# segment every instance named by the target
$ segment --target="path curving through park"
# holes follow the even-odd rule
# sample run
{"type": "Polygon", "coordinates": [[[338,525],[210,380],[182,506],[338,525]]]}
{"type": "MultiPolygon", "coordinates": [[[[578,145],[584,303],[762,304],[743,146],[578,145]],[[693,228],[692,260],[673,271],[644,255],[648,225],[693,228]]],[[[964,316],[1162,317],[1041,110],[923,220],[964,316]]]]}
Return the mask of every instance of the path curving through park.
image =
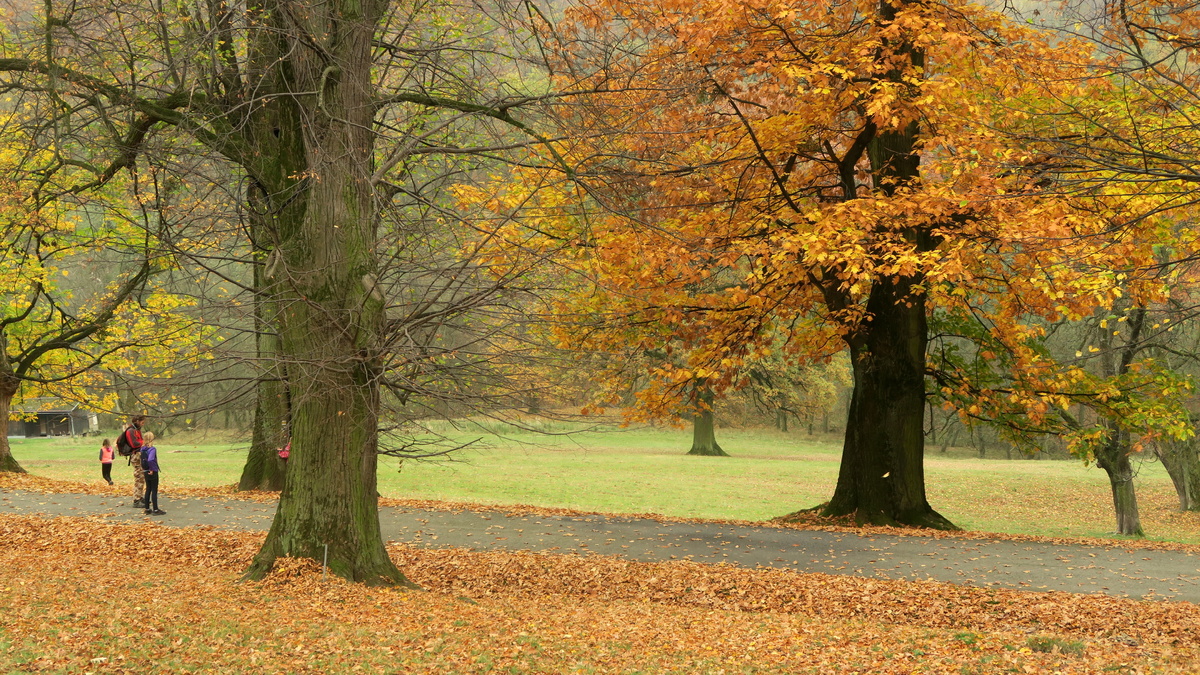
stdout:
{"type": "MultiPolygon", "coordinates": [[[[380,507],[380,520],[385,540],[429,548],[454,547],[613,555],[639,561],[683,560],[893,579],[931,579],[945,582],[1020,590],[1095,593],[1140,599],[1200,601],[1200,553],[1075,544],[849,533],[709,522],[662,522],[650,519],[591,515],[509,515],[496,511],[444,510],[380,507]]],[[[235,499],[163,497],[167,516],[150,517],[115,497],[78,494],[53,494],[0,490],[0,518],[5,514],[64,516],[102,516],[118,520],[154,522],[173,527],[204,526],[266,532],[274,515],[275,505],[235,499]]]]}

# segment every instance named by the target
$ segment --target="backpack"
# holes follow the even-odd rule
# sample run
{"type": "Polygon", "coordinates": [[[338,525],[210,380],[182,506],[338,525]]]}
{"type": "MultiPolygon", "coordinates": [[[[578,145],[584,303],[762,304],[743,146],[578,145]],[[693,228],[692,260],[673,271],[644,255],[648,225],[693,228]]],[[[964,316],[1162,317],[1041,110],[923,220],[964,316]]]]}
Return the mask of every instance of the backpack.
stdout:
{"type": "Polygon", "coordinates": [[[128,440],[128,428],[121,433],[116,442],[117,453],[122,457],[130,457],[133,453],[133,449],[128,440]]]}

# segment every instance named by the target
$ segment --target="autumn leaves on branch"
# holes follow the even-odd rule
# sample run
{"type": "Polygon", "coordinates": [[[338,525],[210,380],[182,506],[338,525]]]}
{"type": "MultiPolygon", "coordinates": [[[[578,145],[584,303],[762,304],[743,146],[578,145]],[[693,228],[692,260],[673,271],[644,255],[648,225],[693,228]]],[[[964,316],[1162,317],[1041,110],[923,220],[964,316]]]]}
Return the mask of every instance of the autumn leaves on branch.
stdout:
{"type": "MultiPolygon", "coordinates": [[[[1142,69],[1117,50],[1097,50],[1096,38],[1025,25],[969,2],[631,2],[613,0],[575,8],[545,36],[560,89],[579,92],[556,109],[567,139],[554,146],[574,167],[573,179],[555,181],[551,158],[485,190],[461,190],[459,199],[506,221],[495,249],[540,252],[583,271],[583,281],[562,291],[559,340],[574,348],[632,355],[643,365],[636,417],[666,417],[709,408],[705,393],[749,386],[749,364],[780,351],[795,363],[821,362],[848,348],[855,374],[842,475],[827,514],[855,513],[859,521],[947,526],[924,499],[922,413],[927,394],[955,407],[969,420],[997,422],[1014,442],[1033,443],[1040,434],[1065,434],[1078,453],[1089,457],[1114,434],[1182,436],[1191,433],[1180,401],[1189,389],[1138,346],[1115,370],[1055,356],[1046,344],[1057,326],[1109,314],[1119,334],[1128,312],[1169,302],[1195,250],[1183,177],[1152,167],[1155,144],[1169,144],[1171,125],[1189,128],[1186,108],[1164,121],[1175,71],[1166,59],[1142,69]],[[1149,83],[1131,96],[1129,83],[1149,83]]],[[[1189,13],[1171,28],[1146,29],[1141,53],[1192,44],[1178,34],[1195,20],[1189,13]]],[[[631,377],[628,355],[600,377],[608,403],[631,377]]],[[[1096,26],[1129,18],[1098,16],[1096,26]]],[[[1138,6],[1149,17],[1161,2],[1138,6]]]]}

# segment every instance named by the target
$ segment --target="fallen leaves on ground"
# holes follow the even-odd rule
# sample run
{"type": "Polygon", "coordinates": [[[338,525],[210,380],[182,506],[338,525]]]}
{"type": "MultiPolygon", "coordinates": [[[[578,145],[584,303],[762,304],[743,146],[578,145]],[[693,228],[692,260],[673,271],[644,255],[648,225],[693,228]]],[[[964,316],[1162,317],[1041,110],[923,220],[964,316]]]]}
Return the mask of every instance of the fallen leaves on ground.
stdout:
{"type": "MultiPolygon", "coordinates": [[[[957,475],[936,469],[937,465],[950,466],[961,465],[961,460],[941,461],[927,457],[927,472],[937,472],[940,479],[930,478],[927,482],[930,503],[939,505],[939,512],[956,522],[1008,522],[1045,528],[1054,527],[1061,531],[1046,536],[1079,536],[1066,533],[1087,531],[1101,533],[1113,530],[1116,525],[1110,485],[1102,470],[1090,468],[1094,481],[1059,480],[1062,476],[1053,471],[1040,474],[1033,469],[1050,462],[999,461],[991,463],[1026,468],[1023,472],[1006,472],[1001,468],[957,475]]],[[[1168,478],[1162,475],[1158,480],[1139,477],[1137,483],[1138,512],[1146,532],[1157,539],[1196,542],[1200,533],[1200,511],[1180,511],[1177,493],[1168,478]]],[[[1124,542],[1127,538],[1114,536],[1114,540],[1124,542]]]]}
{"type": "MultiPolygon", "coordinates": [[[[119,485],[111,486],[103,482],[82,482],[54,479],[27,473],[0,473],[0,489],[17,490],[47,494],[81,494],[122,497],[132,497],[130,485],[119,485]]],[[[278,493],[253,492],[245,493],[237,493],[236,486],[206,487],[191,487],[171,485],[169,489],[171,494],[182,496],[240,498],[256,498],[262,501],[275,501],[278,497],[278,493]]]]}
{"type": "Polygon", "coordinates": [[[990,590],[932,582],[901,582],[678,562],[639,563],[608,557],[390,547],[394,561],[429,593],[366,588],[322,575],[318,562],[284,559],[263,583],[235,582],[262,542],[262,534],[107,522],[97,518],[5,516],[0,518],[0,666],[27,672],[322,672],[713,672],[872,672],[876,673],[1023,672],[1191,672],[1200,654],[1200,609],[1189,603],[1141,602],[1099,596],[990,590]]]}

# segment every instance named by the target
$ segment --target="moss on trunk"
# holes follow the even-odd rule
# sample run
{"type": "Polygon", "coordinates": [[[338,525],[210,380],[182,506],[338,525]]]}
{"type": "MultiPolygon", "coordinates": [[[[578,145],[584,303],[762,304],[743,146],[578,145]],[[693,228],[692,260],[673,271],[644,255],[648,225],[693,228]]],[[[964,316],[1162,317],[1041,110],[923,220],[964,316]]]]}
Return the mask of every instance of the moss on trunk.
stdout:
{"type": "Polygon", "coordinates": [[[376,477],[384,299],[377,288],[376,197],[371,179],[373,150],[372,38],[386,1],[331,0],[327,2],[298,1],[277,3],[285,12],[266,8],[250,38],[254,61],[276,73],[271,90],[261,92],[273,105],[256,111],[261,117],[248,127],[268,156],[281,167],[262,188],[262,199],[270,205],[275,246],[264,266],[272,301],[277,303],[278,359],[286,371],[291,417],[291,453],[277,512],[264,544],[247,571],[247,578],[263,578],[279,556],[304,557],[327,563],[332,573],[361,583],[412,586],[388,557],[379,527],[376,477]],[[320,59],[312,56],[312,44],[326,45],[320,59]]]}
{"type": "MultiPolygon", "coordinates": [[[[289,419],[285,367],[278,358],[277,320],[272,286],[266,282],[262,262],[255,265],[254,286],[256,290],[257,360],[264,366],[256,385],[256,401],[252,441],[238,486],[239,491],[257,490],[282,491],[287,463],[278,456],[278,451],[289,442],[289,419]]],[[[266,231],[265,226],[259,226],[259,232],[266,231]]]]}
{"type": "Polygon", "coordinates": [[[715,425],[712,410],[706,410],[695,415],[693,419],[693,443],[687,454],[703,456],[720,456],[725,457],[730,456],[720,447],[715,438],[715,425]]]}
{"type": "Polygon", "coordinates": [[[1097,463],[1109,476],[1116,520],[1116,534],[1143,537],[1144,532],[1140,522],[1140,517],[1133,477],[1134,473],[1130,460],[1131,447],[1129,432],[1121,429],[1115,421],[1109,421],[1106,425],[1108,429],[1108,437],[1103,445],[1096,452],[1097,463]]]}
{"type": "MultiPolygon", "coordinates": [[[[15,473],[27,473],[11,454],[11,449],[8,439],[8,430],[10,422],[10,414],[12,401],[17,391],[17,379],[13,376],[6,377],[0,374],[0,472],[15,473]]],[[[4,341],[0,341],[1,346],[4,341]]]]}

